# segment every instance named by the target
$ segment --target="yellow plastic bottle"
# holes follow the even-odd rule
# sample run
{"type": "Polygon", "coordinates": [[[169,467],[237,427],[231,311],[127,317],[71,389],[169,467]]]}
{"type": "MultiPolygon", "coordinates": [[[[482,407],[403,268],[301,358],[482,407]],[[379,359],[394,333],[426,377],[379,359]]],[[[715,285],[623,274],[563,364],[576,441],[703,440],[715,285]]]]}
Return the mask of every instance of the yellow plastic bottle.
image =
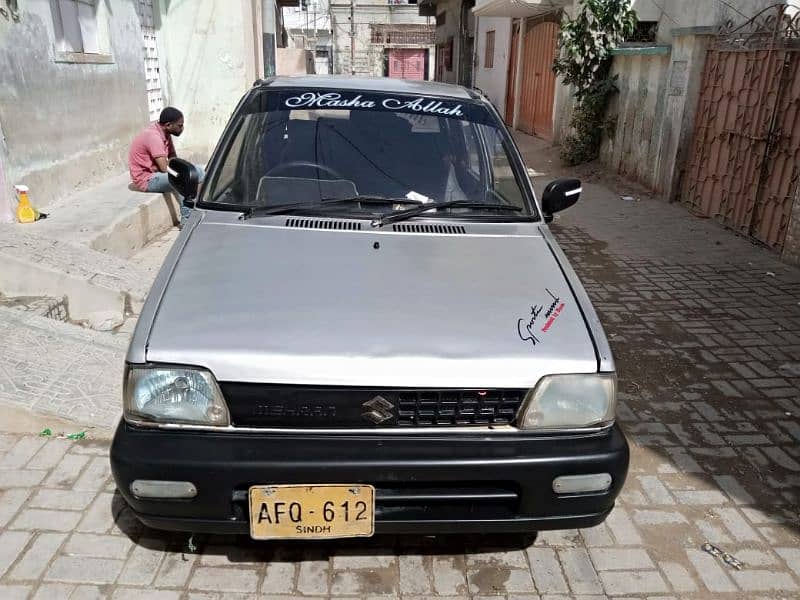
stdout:
{"type": "Polygon", "coordinates": [[[16,211],[17,220],[21,223],[31,223],[36,221],[38,217],[37,211],[31,206],[28,196],[28,187],[23,185],[16,185],[15,189],[18,195],[18,205],[16,211]]]}

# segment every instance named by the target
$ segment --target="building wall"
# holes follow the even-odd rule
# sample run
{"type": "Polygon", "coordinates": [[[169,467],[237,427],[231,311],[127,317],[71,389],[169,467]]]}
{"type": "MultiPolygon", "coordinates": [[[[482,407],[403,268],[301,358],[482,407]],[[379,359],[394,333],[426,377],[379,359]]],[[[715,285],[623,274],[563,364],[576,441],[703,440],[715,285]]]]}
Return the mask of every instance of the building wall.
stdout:
{"type": "Polygon", "coordinates": [[[142,36],[134,4],[125,0],[108,0],[98,3],[98,19],[108,23],[104,63],[57,62],[58,58],[66,58],[55,49],[55,31],[49,0],[27,0],[19,3],[21,12],[19,23],[0,16],[0,121],[4,138],[6,188],[22,183],[31,187],[31,199],[37,206],[44,207],[76,191],[127,169],[127,153],[130,141],[148,121],[142,36]]]}
{"type": "Polygon", "coordinates": [[[283,22],[290,39],[289,47],[309,49],[315,53],[314,72],[320,74],[328,74],[330,66],[329,62],[332,56],[332,43],[330,14],[327,0],[309,0],[306,10],[299,7],[283,7],[283,22]],[[322,56],[316,57],[317,52],[327,53],[327,57],[322,56]]]}
{"type": "Polygon", "coordinates": [[[307,30],[309,37],[314,30],[321,31],[330,31],[330,20],[328,0],[309,0],[306,10],[300,6],[283,8],[283,23],[287,30],[307,30]]]}
{"type": "Polygon", "coordinates": [[[177,153],[202,163],[207,160],[232,112],[243,94],[258,76],[253,67],[255,58],[251,51],[258,44],[254,40],[253,14],[249,2],[223,2],[219,0],[194,0],[190,2],[159,2],[158,40],[162,66],[162,84],[165,90],[165,104],[173,105],[183,111],[185,116],[185,131],[176,144],[177,153]]]}
{"type": "Polygon", "coordinates": [[[442,69],[442,76],[439,80],[446,83],[458,83],[458,78],[461,46],[461,42],[459,33],[460,23],[461,0],[447,0],[436,3],[436,11],[437,15],[445,13],[445,22],[441,25],[436,27],[436,34],[435,41],[437,45],[446,44],[451,37],[453,41],[451,60],[451,69],[442,69]]]}
{"type": "Polygon", "coordinates": [[[289,39],[288,47],[305,48],[311,49],[315,39],[314,34],[316,32],[316,43],[315,45],[317,50],[328,48],[332,45],[332,38],[330,30],[306,30],[302,28],[287,28],[287,32],[289,39]]]}
{"type": "MultiPolygon", "coordinates": [[[[432,23],[432,17],[419,17],[417,5],[390,5],[384,0],[359,0],[354,12],[355,18],[355,43],[354,60],[351,64],[351,39],[350,4],[349,0],[332,0],[331,4],[333,39],[334,43],[333,74],[352,74],[367,76],[382,76],[384,72],[384,53],[387,46],[371,43],[371,31],[370,24],[418,24],[422,25],[432,23]]],[[[435,53],[432,46],[408,44],[397,47],[416,47],[429,49],[429,75],[432,71],[431,67],[435,61],[435,53]]]]}
{"type": "Polygon", "coordinates": [[[317,30],[315,38],[313,34],[313,29],[310,36],[308,31],[303,29],[287,29],[288,39],[288,48],[299,48],[303,49],[307,48],[314,53],[314,67],[313,72],[317,74],[330,74],[330,66],[333,53],[333,46],[332,37],[329,30],[317,30]]]}
{"type": "Polygon", "coordinates": [[[505,112],[506,91],[511,38],[511,19],[502,17],[479,17],[477,24],[476,46],[477,50],[477,65],[475,69],[475,85],[487,95],[502,116],[505,112]],[[495,31],[493,68],[485,68],[486,32],[495,31]]]}
{"type": "Polygon", "coordinates": [[[678,28],[708,26],[715,26],[723,23],[729,19],[739,22],[745,19],[744,15],[750,17],[767,7],[780,3],[780,0],[727,0],[723,3],[718,1],[678,0],[634,0],[632,5],[639,19],[643,21],[658,21],[659,25],[656,43],[662,44],[672,44],[672,38],[671,29],[678,28]]]}

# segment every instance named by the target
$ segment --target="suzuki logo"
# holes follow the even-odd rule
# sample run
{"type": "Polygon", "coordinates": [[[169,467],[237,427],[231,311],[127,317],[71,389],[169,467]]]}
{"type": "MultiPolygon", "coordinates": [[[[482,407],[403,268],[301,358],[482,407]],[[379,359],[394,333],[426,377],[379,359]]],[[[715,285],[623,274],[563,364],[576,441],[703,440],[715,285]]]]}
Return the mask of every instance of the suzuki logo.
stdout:
{"type": "Polygon", "coordinates": [[[362,413],[362,417],[378,425],[382,424],[394,418],[394,405],[379,394],[370,400],[362,404],[362,408],[366,411],[362,413]]]}

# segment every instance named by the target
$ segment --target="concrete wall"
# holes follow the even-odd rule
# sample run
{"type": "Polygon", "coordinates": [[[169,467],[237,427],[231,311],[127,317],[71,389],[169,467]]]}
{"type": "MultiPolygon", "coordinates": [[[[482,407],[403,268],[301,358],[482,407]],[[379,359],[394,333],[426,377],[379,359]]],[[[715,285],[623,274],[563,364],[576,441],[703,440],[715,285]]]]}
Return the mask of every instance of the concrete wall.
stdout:
{"type": "MultiPolygon", "coordinates": [[[[574,91],[574,87],[565,85],[562,77],[557,76],[554,104],[553,130],[554,142],[559,143],[562,141],[569,131],[574,105],[573,95],[574,91]]],[[[565,16],[574,17],[577,12],[576,7],[573,5],[564,7],[563,12],[565,16]]]]}
{"type": "MultiPolygon", "coordinates": [[[[359,0],[355,12],[355,43],[354,60],[351,65],[350,0],[332,0],[331,4],[334,54],[332,72],[336,74],[350,74],[354,71],[356,75],[369,76],[382,76],[384,72],[384,51],[387,46],[370,43],[371,37],[370,24],[415,24],[422,25],[432,23],[433,19],[429,17],[419,17],[417,5],[388,5],[386,0],[359,0]]],[[[435,52],[432,46],[404,44],[395,47],[416,47],[429,49],[429,74],[432,72],[430,68],[435,61],[435,52]]]]}
{"type": "Polygon", "coordinates": [[[601,148],[600,159],[613,170],[623,176],[641,183],[651,189],[659,190],[659,168],[661,160],[662,140],[666,101],[667,72],[670,65],[670,58],[668,54],[649,55],[645,54],[614,56],[612,73],[618,77],[619,93],[614,96],[608,111],[608,117],[616,119],[616,127],[613,135],[605,139],[601,148]]]}
{"type": "Polygon", "coordinates": [[[103,60],[95,63],[59,62],[67,57],[56,51],[51,3],[47,0],[27,0],[20,3],[21,15],[17,24],[0,15],[0,120],[5,141],[7,194],[13,184],[23,183],[31,187],[31,199],[36,206],[45,207],[79,189],[83,189],[113,174],[127,170],[127,151],[131,140],[148,119],[144,72],[143,42],[134,4],[125,0],[106,0],[98,3],[98,20],[107,22],[106,56],[72,56],[73,60],[103,60]]]}
{"type": "Polygon", "coordinates": [[[601,149],[601,160],[618,173],[639,182],[668,199],[673,200],[679,195],[682,176],[689,154],[706,53],[711,36],[684,30],[676,30],[671,47],[629,50],[632,54],[615,55],[612,71],[618,75],[619,94],[614,97],[608,112],[609,117],[618,119],[614,135],[605,140],[601,149]]]}
{"type": "Polygon", "coordinates": [[[670,67],[667,74],[666,105],[662,135],[663,139],[662,161],[659,166],[660,176],[656,189],[670,200],[675,200],[679,194],[683,175],[690,152],[695,120],[707,50],[713,38],[709,35],[694,35],[688,32],[676,32],[673,39],[670,67]]]}
{"type": "Polygon", "coordinates": [[[553,140],[557,143],[561,143],[570,131],[570,122],[572,117],[574,106],[574,98],[573,100],[574,87],[565,85],[562,77],[557,77],[554,104],[554,135],[553,140]]]}
{"type": "Polygon", "coordinates": [[[511,19],[500,17],[493,18],[487,17],[479,17],[477,24],[476,46],[478,63],[475,69],[475,85],[487,95],[502,116],[505,112],[506,91],[511,38],[511,19]],[[488,31],[495,31],[493,68],[485,68],[486,35],[488,31]]]}
{"type": "Polygon", "coordinates": [[[159,3],[159,12],[157,20],[158,38],[165,103],[179,108],[185,114],[185,132],[175,142],[177,153],[203,163],[207,160],[238,101],[256,78],[253,53],[255,46],[252,4],[248,1],[194,0],[190,2],[163,0],[159,3]]]}

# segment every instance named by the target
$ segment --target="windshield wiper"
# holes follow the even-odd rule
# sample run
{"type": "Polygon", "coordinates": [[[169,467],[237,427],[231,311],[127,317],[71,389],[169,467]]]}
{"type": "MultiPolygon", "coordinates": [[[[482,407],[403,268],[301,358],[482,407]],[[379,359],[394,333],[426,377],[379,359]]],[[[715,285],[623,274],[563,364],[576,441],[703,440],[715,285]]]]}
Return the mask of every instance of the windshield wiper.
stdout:
{"type": "Polygon", "coordinates": [[[380,205],[395,204],[409,204],[420,205],[421,201],[404,197],[392,198],[380,196],[364,195],[358,195],[353,197],[343,198],[322,198],[320,202],[308,202],[287,204],[265,207],[254,206],[246,208],[243,212],[242,219],[248,219],[254,217],[284,214],[298,210],[305,210],[328,207],[340,204],[361,204],[359,203],[380,205]]]}
{"type": "Polygon", "coordinates": [[[524,209],[516,206],[458,200],[438,203],[430,203],[391,213],[375,219],[371,222],[373,227],[381,227],[387,224],[408,219],[421,214],[429,210],[456,207],[473,208],[514,212],[519,212],[524,209]]]}
{"type": "Polygon", "coordinates": [[[382,205],[393,204],[406,204],[421,205],[423,201],[404,197],[388,197],[377,195],[358,195],[350,197],[344,198],[328,197],[322,198],[322,202],[347,202],[382,205]]]}

